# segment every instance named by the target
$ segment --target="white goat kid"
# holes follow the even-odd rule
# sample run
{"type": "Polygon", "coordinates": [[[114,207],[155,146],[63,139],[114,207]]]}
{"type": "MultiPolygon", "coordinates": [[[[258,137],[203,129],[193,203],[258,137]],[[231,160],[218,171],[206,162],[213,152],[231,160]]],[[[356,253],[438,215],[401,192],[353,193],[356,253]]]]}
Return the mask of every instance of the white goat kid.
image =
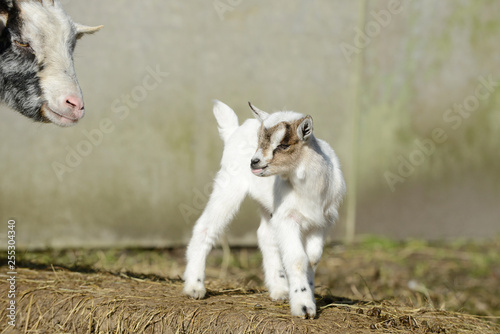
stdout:
{"type": "Polygon", "coordinates": [[[187,265],[185,273],[184,293],[194,298],[203,298],[207,292],[204,286],[206,257],[219,237],[238,210],[247,193],[261,205],[261,223],[257,233],[259,246],[262,251],[266,285],[273,300],[289,299],[292,315],[314,318],[316,314],[314,295],[314,272],[322,254],[326,233],[338,217],[338,208],[346,191],[337,156],[328,144],[313,135],[313,122],[311,117],[288,111],[269,114],[250,105],[256,118],[247,120],[240,126],[233,110],[221,102],[215,101],[214,113],[218,123],[220,134],[225,144],[220,170],[215,179],[213,192],[204,211],[196,223],[187,251],[187,265]]]}

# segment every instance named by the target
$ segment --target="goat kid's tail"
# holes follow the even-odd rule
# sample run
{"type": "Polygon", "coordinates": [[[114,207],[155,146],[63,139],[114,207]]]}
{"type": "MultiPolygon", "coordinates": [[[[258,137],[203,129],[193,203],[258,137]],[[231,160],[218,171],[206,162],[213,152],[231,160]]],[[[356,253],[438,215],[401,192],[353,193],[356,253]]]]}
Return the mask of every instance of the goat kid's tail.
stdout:
{"type": "Polygon", "coordinates": [[[220,136],[225,143],[228,139],[239,126],[238,118],[234,111],[230,107],[218,100],[214,100],[213,112],[217,121],[218,125],[218,129],[220,136]]]}

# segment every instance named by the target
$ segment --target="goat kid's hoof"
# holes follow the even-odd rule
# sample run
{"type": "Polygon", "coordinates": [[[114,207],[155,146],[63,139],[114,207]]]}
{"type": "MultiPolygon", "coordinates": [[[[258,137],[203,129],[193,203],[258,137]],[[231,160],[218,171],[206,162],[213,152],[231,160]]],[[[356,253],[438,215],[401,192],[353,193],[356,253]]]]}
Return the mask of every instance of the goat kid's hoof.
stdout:
{"type": "Polygon", "coordinates": [[[299,305],[291,305],[291,312],[293,316],[303,317],[305,319],[314,319],[316,316],[316,305],[314,304],[310,305],[301,304],[297,304],[299,305]]]}
{"type": "Polygon", "coordinates": [[[195,283],[185,283],[184,285],[183,294],[195,299],[202,299],[204,298],[206,294],[206,290],[203,284],[204,283],[197,282],[193,282],[195,283]]]}

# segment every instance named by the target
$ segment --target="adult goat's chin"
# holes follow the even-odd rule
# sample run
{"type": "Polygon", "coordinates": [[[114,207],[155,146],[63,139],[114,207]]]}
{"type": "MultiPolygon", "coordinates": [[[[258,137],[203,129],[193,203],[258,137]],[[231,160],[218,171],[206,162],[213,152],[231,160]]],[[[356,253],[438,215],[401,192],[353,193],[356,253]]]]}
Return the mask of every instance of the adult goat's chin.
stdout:
{"type": "Polygon", "coordinates": [[[69,111],[60,112],[50,108],[46,102],[41,106],[40,112],[43,118],[43,121],[47,123],[53,123],[59,126],[64,127],[69,127],[77,124],[80,119],[84,117],[84,109],[82,109],[77,112],[73,111],[67,112],[69,111]]]}

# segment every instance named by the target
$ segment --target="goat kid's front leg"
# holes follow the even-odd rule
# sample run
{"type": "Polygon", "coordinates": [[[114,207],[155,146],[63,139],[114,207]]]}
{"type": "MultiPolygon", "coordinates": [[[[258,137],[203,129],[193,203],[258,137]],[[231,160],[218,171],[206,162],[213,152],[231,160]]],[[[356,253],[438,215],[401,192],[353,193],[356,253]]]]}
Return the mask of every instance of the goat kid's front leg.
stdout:
{"type": "Polygon", "coordinates": [[[185,281],[184,286],[183,293],[195,299],[200,299],[204,297],[206,293],[204,282],[205,278],[205,274],[206,258],[216,242],[239,208],[247,192],[247,188],[236,179],[222,179],[221,175],[225,175],[221,171],[215,181],[214,188],[207,205],[201,216],[197,221],[193,230],[193,234],[188,246],[186,254],[187,260],[187,264],[184,276],[185,281]]]}
{"type": "Polygon", "coordinates": [[[291,311],[292,315],[313,319],[316,315],[316,306],[314,298],[314,285],[311,289],[308,278],[314,275],[313,270],[309,262],[308,257],[301,239],[301,233],[299,223],[292,217],[287,216],[285,219],[273,218],[271,222],[274,228],[275,235],[278,241],[282,260],[288,277],[289,285],[289,298],[291,311]]]}
{"type": "Polygon", "coordinates": [[[263,210],[261,222],[260,226],[257,232],[259,247],[262,253],[263,259],[263,266],[265,277],[265,282],[270,294],[271,299],[276,300],[284,300],[288,298],[289,292],[288,280],[280,257],[280,253],[277,241],[275,238],[273,230],[269,223],[270,215],[263,210]]]}

